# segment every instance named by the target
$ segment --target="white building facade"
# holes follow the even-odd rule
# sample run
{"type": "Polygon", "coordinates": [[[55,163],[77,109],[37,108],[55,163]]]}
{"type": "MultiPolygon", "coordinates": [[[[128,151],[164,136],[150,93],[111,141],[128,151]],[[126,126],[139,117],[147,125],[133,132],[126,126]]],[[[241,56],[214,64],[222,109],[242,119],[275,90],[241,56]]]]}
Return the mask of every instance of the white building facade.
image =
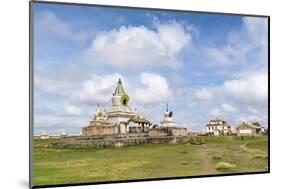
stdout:
{"type": "Polygon", "coordinates": [[[214,119],[216,120],[210,120],[208,124],[205,126],[207,126],[206,131],[208,134],[216,136],[226,135],[230,133],[231,132],[231,128],[226,121],[218,119],[214,119]]]}

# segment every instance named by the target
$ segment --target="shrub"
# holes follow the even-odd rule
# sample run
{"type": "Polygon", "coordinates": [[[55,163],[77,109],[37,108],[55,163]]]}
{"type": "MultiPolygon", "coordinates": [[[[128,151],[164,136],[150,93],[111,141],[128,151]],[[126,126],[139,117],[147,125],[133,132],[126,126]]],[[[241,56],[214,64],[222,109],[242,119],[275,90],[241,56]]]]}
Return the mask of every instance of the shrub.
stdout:
{"type": "Polygon", "coordinates": [[[191,142],[190,143],[194,145],[200,145],[205,144],[205,142],[203,138],[200,138],[196,139],[198,138],[193,138],[191,142]]]}
{"type": "Polygon", "coordinates": [[[182,161],[181,164],[183,165],[187,165],[189,163],[186,161],[182,161]]]}
{"type": "Polygon", "coordinates": [[[236,165],[225,162],[219,162],[216,167],[216,169],[221,170],[226,170],[224,171],[229,170],[236,168],[236,165]]]}
{"type": "Polygon", "coordinates": [[[254,153],[254,158],[264,158],[265,159],[269,157],[264,153],[256,153],[255,155],[254,153]]]}
{"type": "Polygon", "coordinates": [[[199,161],[195,161],[193,162],[195,165],[199,165],[201,163],[199,161]]]}
{"type": "Polygon", "coordinates": [[[220,156],[216,156],[216,155],[212,157],[212,159],[217,160],[221,159],[221,157],[220,156]]]}

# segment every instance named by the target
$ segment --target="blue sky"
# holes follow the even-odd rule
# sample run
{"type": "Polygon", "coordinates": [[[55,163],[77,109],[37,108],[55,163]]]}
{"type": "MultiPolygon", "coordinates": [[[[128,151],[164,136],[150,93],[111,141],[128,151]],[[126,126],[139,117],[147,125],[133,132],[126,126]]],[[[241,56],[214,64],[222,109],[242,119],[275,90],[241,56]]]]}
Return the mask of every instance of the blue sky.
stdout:
{"type": "Polygon", "coordinates": [[[110,108],[112,95],[119,77],[124,81],[125,90],[131,97],[130,106],[146,117],[154,123],[158,124],[162,119],[166,102],[169,102],[178,125],[193,130],[203,130],[208,120],[217,117],[227,120],[234,128],[242,121],[258,121],[267,126],[267,65],[267,18],[262,18],[181,12],[101,7],[69,6],[70,5],[35,3],[34,9],[35,65],[35,134],[44,131],[50,134],[59,134],[64,130],[68,133],[79,133],[82,126],[86,126],[91,119],[98,102],[105,109],[110,108]]]}

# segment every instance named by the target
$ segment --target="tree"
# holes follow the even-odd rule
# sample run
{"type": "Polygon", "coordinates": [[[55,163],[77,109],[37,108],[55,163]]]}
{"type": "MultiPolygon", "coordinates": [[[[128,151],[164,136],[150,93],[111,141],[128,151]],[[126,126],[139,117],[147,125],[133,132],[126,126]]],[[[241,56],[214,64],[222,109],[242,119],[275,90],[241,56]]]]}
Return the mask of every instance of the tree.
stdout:
{"type": "Polygon", "coordinates": [[[260,123],[256,121],[256,122],[251,123],[256,126],[261,127],[261,124],[260,123]]]}

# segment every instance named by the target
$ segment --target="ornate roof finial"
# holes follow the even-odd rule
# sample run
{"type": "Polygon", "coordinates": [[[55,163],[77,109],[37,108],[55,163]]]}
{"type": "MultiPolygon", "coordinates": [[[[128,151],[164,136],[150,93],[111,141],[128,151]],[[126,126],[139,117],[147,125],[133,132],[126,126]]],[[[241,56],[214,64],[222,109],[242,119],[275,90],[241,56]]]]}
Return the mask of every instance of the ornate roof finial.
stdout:
{"type": "Polygon", "coordinates": [[[168,101],[166,104],[166,112],[170,111],[169,110],[168,105],[168,101]]]}
{"type": "Polygon", "coordinates": [[[118,81],[118,83],[114,93],[113,92],[114,97],[116,95],[120,96],[124,94],[125,92],[123,88],[121,78],[119,78],[118,81]]]}
{"type": "Polygon", "coordinates": [[[98,101],[97,106],[97,112],[101,111],[100,110],[100,103],[98,101]]]}

